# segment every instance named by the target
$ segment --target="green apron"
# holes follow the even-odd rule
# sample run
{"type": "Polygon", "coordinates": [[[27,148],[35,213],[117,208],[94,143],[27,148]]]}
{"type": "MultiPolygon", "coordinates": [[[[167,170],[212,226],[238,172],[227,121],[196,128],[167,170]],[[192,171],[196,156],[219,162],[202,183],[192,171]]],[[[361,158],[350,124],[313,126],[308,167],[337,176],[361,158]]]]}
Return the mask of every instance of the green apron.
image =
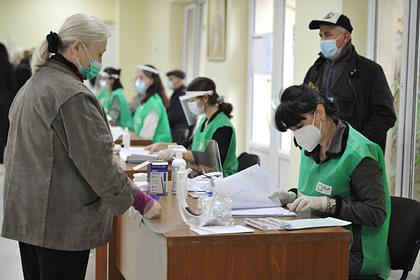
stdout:
{"type": "Polygon", "coordinates": [[[103,106],[106,112],[108,108],[104,107],[107,105],[109,108],[109,104],[108,100],[110,96],[109,93],[110,92],[106,89],[103,89],[97,93],[96,96],[96,97],[100,102],[103,106]]]}
{"type": "Polygon", "coordinates": [[[172,137],[166,109],[161,98],[158,94],[153,94],[144,104],[139,106],[136,110],[133,119],[133,123],[131,129],[135,131],[139,135],[143,127],[145,118],[149,114],[151,110],[155,110],[159,118],[158,125],[152,140],[153,143],[162,142],[173,142],[172,137]]]}
{"type": "Polygon", "coordinates": [[[203,124],[207,121],[207,117],[203,117],[201,120],[196,133],[194,134],[191,150],[194,151],[199,151],[203,152],[206,148],[208,142],[213,139],[213,136],[217,129],[224,127],[231,127],[233,132],[231,140],[229,146],[228,151],[223,164],[223,175],[226,177],[233,174],[237,172],[238,166],[238,161],[236,155],[236,137],[235,130],[231,122],[227,116],[223,112],[219,112],[216,116],[211,122],[207,124],[207,125],[201,133],[201,128],[203,124]]]}
{"type": "Polygon", "coordinates": [[[129,128],[131,126],[132,118],[129,106],[125,97],[124,92],[122,88],[121,88],[114,90],[108,100],[108,101],[104,107],[106,111],[106,113],[108,113],[110,109],[114,99],[117,98],[119,99],[120,111],[119,119],[117,121],[116,125],[119,126],[123,127],[127,127],[129,128]]]}
{"type": "Polygon", "coordinates": [[[383,224],[379,227],[361,226],[361,238],[364,258],[360,275],[372,275],[377,274],[386,280],[390,272],[390,262],[387,244],[388,231],[391,212],[390,199],[383,153],[380,147],[366,138],[349,125],[349,133],[345,151],[340,158],[332,158],[322,164],[317,164],[310,156],[306,156],[302,149],[301,156],[301,163],[298,187],[299,193],[310,196],[321,196],[325,195],[330,197],[339,196],[344,199],[350,199],[350,176],[362,160],[366,157],[372,158],[378,162],[382,169],[382,174],[381,179],[384,189],[386,201],[386,211],[387,215],[383,224]]]}

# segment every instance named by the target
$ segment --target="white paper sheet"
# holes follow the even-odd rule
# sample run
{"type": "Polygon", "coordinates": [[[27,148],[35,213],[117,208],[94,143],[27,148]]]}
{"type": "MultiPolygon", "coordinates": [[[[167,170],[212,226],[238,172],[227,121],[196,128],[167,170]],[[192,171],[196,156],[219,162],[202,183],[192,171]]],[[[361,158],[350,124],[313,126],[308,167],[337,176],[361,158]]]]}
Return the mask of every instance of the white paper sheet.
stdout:
{"type": "Polygon", "coordinates": [[[115,126],[111,126],[110,128],[113,140],[114,143],[121,135],[122,135],[124,131],[122,127],[115,126]]]}
{"type": "Polygon", "coordinates": [[[328,218],[308,219],[286,220],[280,220],[286,223],[290,224],[290,230],[299,229],[313,228],[324,227],[346,226],[351,224],[351,222],[331,217],[326,217],[328,218]]]}
{"type": "Polygon", "coordinates": [[[280,202],[277,200],[270,200],[267,195],[276,190],[272,180],[268,172],[257,165],[251,167],[228,177],[216,180],[215,183],[217,194],[221,196],[229,197],[233,200],[232,209],[258,208],[267,207],[273,207],[280,206],[280,202]]]}
{"type": "Polygon", "coordinates": [[[225,234],[246,233],[250,233],[256,231],[252,229],[241,225],[235,225],[233,226],[215,226],[203,227],[189,228],[193,231],[200,235],[206,235],[221,234],[225,234]]]}
{"type": "Polygon", "coordinates": [[[287,210],[281,207],[271,207],[269,208],[260,208],[244,209],[240,209],[232,210],[232,216],[240,216],[249,217],[260,216],[258,217],[267,216],[296,216],[296,213],[287,210]]]}
{"type": "Polygon", "coordinates": [[[153,160],[157,159],[158,155],[158,153],[151,153],[143,147],[131,147],[129,148],[121,148],[120,153],[120,155],[121,159],[127,162],[135,163],[139,163],[148,160],[153,160]]]}

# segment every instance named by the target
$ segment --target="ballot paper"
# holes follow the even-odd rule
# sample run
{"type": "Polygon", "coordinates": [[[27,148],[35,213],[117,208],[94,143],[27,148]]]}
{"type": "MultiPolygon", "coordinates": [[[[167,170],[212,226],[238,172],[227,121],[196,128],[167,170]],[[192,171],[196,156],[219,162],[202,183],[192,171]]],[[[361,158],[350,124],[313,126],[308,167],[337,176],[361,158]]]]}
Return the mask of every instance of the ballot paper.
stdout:
{"type": "Polygon", "coordinates": [[[187,179],[187,190],[190,192],[207,192],[211,184],[210,180],[199,180],[187,179]]]}
{"type": "Polygon", "coordinates": [[[260,208],[244,209],[240,209],[232,210],[232,216],[252,217],[257,216],[255,217],[276,216],[284,216],[282,217],[289,216],[296,216],[296,213],[287,210],[281,207],[271,207],[269,208],[260,208]]]}
{"type": "Polygon", "coordinates": [[[130,163],[141,163],[145,161],[149,161],[156,160],[158,156],[158,153],[149,153],[151,152],[142,147],[131,147],[129,148],[121,148],[120,152],[120,156],[123,161],[130,163]]]}
{"type": "Polygon", "coordinates": [[[305,219],[290,220],[286,220],[276,219],[289,225],[288,229],[291,230],[301,229],[312,228],[325,227],[346,226],[351,224],[351,222],[331,217],[325,217],[327,218],[305,219]]]}
{"type": "Polygon", "coordinates": [[[247,233],[251,233],[256,231],[252,229],[241,225],[234,225],[232,226],[216,226],[196,227],[191,227],[190,229],[200,235],[205,235],[224,234],[247,233]]]}
{"type": "Polygon", "coordinates": [[[111,126],[110,128],[113,140],[114,143],[121,135],[122,135],[124,131],[122,127],[115,126],[111,126]]]}
{"type": "Polygon", "coordinates": [[[276,190],[273,181],[268,172],[258,165],[257,164],[228,177],[216,180],[215,183],[216,190],[218,195],[224,197],[230,197],[232,200],[232,209],[260,208],[275,207],[281,206],[279,199],[271,200],[267,197],[270,193],[276,190]]]}

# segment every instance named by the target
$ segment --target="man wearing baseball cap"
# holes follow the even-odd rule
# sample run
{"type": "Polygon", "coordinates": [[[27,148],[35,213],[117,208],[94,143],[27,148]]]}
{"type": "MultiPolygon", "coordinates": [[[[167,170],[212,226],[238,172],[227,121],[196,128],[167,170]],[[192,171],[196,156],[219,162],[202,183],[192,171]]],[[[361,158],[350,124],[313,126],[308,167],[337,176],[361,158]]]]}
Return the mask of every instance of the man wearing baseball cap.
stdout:
{"type": "Polygon", "coordinates": [[[369,139],[377,144],[385,151],[387,130],[394,126],[396,119],[393,103],[393,97],[382,68],[379,64],[358,54],[352,42],[351,35],[353,28],[349,19],[346,15],[330,12],[320,20],[312,20],[309,25],[309,29],[319,29],[320,43],[320,50],[319,57],[307,72],[304,83],[325,95],[338,106],[338,117],[347,122],[369,139]]]}

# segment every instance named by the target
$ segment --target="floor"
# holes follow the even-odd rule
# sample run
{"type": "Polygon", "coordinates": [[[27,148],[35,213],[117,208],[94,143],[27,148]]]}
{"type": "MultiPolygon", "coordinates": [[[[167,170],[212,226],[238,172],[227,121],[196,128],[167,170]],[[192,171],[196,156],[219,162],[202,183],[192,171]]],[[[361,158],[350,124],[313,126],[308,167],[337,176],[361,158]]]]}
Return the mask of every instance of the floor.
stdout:
{"type": "MultiPolygon", "coordinates": [[[[0,237],[0,279],[9,280],[23,280],[23,276],[22,271],[20,260],[20,256],[17,242],[12,240],[7,239],[0,237]]],[[[4,165],[0,164],[0,225],[2,224],[3,216],[3,192],[4,170],[4,165]]],[[[92,250],[89,261],[88,265],[88,269],[85,280],[95,280],[94,268],[95,270],[95,259],[94,250],[92,250]]]]}

